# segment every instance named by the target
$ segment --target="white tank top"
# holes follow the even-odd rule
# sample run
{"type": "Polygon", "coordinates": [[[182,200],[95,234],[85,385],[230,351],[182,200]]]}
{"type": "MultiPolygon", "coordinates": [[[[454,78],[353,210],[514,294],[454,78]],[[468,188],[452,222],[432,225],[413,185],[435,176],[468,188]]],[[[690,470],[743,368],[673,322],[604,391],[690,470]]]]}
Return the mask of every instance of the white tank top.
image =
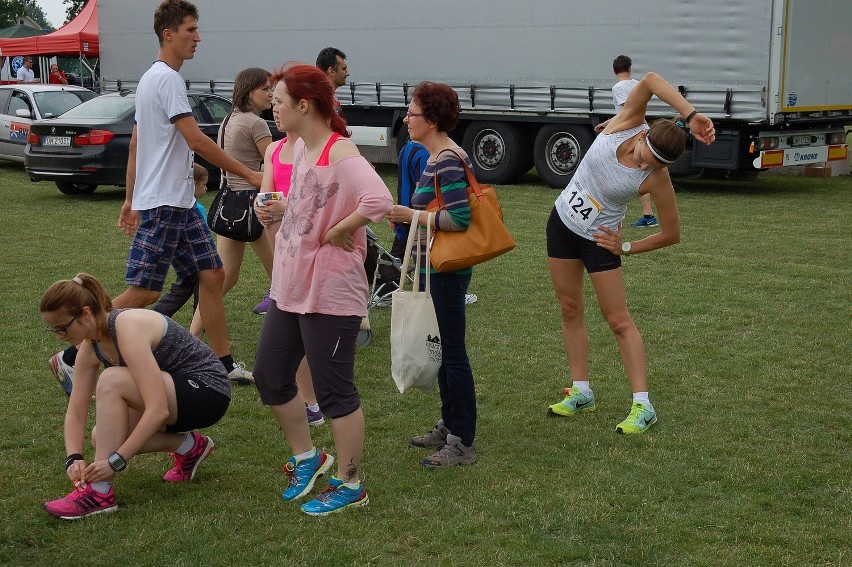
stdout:
{"type": "Polygon", "coordinates": [[[563,223],[571,230],[583,238],[593,240],[593,234],[598,231],[598,226],[606,226],[615,231],[625,218],[628,201],[638,197],[638,190],[643,181],[652,173],[652,169],[644,170],[628,167],[618,162],[616,151],[621,144],[633,136],[650,128],[646,123],[638,127],[609,134],[599,134],[581,162],[572,179],[556,200],[555,207],[563,223]]]}

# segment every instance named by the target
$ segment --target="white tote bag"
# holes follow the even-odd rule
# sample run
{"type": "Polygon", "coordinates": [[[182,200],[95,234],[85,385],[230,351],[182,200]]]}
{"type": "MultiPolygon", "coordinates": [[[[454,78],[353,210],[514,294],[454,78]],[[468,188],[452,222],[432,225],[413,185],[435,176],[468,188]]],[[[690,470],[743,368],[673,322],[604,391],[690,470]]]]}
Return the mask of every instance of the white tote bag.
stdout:
{"type": "MultiPolygon", "coordinates": [[[[429,246],[426,246],[426,262],[425,291],[417,291],[420,271],[420,241],[419,234],[424,228],[418,226],[419,211],[415,211],[408,237],[398,290],[392,293],[391,331],[390,335],[393,378],[400,394],[413,387],[429,393],[434,387],[442,360],[440,336],[435,311],[430,292],[429,246]],[[415,236],[417,243],[413,289],[408,291],[404,289],[415,236]]],[[[429,214],[426,229],[426,243],[431,239],[431,214],[429,214]]]]}

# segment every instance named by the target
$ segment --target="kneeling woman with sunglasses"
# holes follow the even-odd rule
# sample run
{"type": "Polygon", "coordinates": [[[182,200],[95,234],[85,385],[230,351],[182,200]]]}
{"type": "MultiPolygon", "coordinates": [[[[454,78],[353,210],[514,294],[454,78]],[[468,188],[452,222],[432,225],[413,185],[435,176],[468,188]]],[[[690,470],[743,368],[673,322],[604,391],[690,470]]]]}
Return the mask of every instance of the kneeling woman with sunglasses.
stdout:
{"type": "Polygon", "coordinates": [[[118,510],[112,483],[115,474],[124,470],[133,456],[148,452],[173,452],[174,465],[164,476],[163,481],[174,483],[192,480],[201,462],[210,454],[214,445],[211,439],[194,431],[218,423],[230,404],[230,385],[225,368],[209,347],[168,317],[147,309],[112,309],[112,303],[102,284],[91,275],[79,273],[73,279],[57,281],[45,292],[40,305],[40,314],[50,330],[58,337],[79,348],[72,391],[65,419],[66,473],[76,488],[66,497],[45,503],[46,512],[56,517],[69,520],[118,510]],[[96,425],[91,435],[96,454],[89,464],[83,455],[85,431],[92,395],[96,390],[96,425]],[[101,363],[106,368],[97,376],[101,363]]]}

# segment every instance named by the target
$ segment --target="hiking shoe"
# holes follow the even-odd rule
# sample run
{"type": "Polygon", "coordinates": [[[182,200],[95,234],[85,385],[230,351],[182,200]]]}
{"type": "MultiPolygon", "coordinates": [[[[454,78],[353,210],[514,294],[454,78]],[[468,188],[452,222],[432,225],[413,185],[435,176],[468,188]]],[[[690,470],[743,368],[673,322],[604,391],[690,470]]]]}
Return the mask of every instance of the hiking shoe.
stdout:
{"type": "Polygon", "coordinates": [[[324,424],[324,417],[321,411],[322,410],[312,411],[307,403],[306,406],[307,421],[310,426],[318,426],[324,424]]]}
{"type": "Polygon", "coordinates": [[[254,383],[253,375],[247,370],[242,362],[235,362],[232,371],[227,375],[230,381],[238,385],[250,385],[254,383]]]}
{"type": "Polygon", "coordinates": [[[317,497],[301,506],[301,510],[306,514],[313,516],[322,516],[337,512],[349,507],[359,507],[367,505],[369,501],[364,485],[360,483],[358,489],[353,489],[343,486],[342,482],[332,476],[332,480],[338,480],[339,484],[335,485],[331,484],[318,495],[317,497]]]}
{"type": "Polygon", "coordinates": [[[645,227],[649,228],[652,227],[657,227],[659,223],[656,216],[647,217],[643,216],[635,222],[631,224],[631,226],[640,228],[645,227]]]}
{"type": "Polygon", "coordinates": [[[432,449],[439,449],[447,443],[447,436],[451,433],[444,425],[443,420],[439,420],[431,430],[423,435],[412,437],[409,440],[409,445],[412,447],[432,449]]]}
{"type": "Polygon", "coordinates": [[[641,402],[633,402],[630,413],[627,418],[616,426],[616,432],[620,434],[639,434],[648,430],[651,426],[657,422],[656,412],[641,402]]]}
{"type": "Polygon", "coordinates": [[[473,444],[469,447],[463,445],[460,437],[450,434],[446,438],[446,444],[433,455],[422,459],[420,463],[423,467],[430,468],[440,468],[474,464],[477,460],[475,448],[473,444]]]}
{"type": "Polygon", "coordinates": [[[178,483],[192,480],[200,463],[207,458],[214,448],[214,444],[212,439],[193,431],[194,445],[186,455],[182,455],[175,453],[171,453],[168,455],[174,459],[174,466],[164,475],[163,479],[165,482],[178,483]]]}
{"type": "Polygon", "coordinates": [[[312,489],[316,479],[326,473],[334,462],[334,458],[321,450],[317,450],[315,455],[311,458],[301,460],[297,462],[294,456],[290,458],[284,467],[284,472],[289,476],[288,487],[282,494],[281,498],[288,501],[299,498],[307,494],[312,489]]]}
{"type": "Polygon", "coordinates": [[[253,313],[260,315],[265,315],[271,305],[271,301],[270,296],[268,291],[263,299],[252,309],[253,313]]]}
{"type": "Polygon", "coordinates": [[[587,395],[581,393],[578,388],[573,386],[564,390],[565,398],[560,402],[549,406],[548,411],[548,415],[563,416],[570,416],[583,411],[595,411],[596,405],[593,390],[587,395]]]}
{"type": "Polygon", "coordinates": [[[49,359],[49,364],[51,371],[67,395],[70,397],[73,384],[73,377],[74,367],[67,364],[63,358],[63,352],[58,353],[49,359]]]}
{"type": "Polygon", "coordinates": [[[63,498],[46,502],[43,507],[51,515],[62,520],[76,520],[91,515],[115,512],[118,508],[115,498],[114,490],[111,486],[107,494],[101,494],[85,483],[77,482],[78,486],[73,491],[63,498]]]}
{"type": "Polygon", "coordinates": [[[477,302],[479,297],[475,294],[467,293],[465,295],[465,305],[469,305],[477,302]]]}

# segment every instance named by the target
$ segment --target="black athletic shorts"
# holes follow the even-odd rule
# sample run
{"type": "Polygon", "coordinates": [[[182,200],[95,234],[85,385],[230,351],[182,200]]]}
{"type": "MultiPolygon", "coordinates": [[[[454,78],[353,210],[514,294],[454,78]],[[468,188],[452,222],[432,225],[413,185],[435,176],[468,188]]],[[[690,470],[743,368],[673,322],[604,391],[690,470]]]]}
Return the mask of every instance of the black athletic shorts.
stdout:
{"type": "Polygon", "coordinates": [[[547,237],[547,257],[558,259],[580,259],[589,273],[613,270],[621,267],[621,257],[599,246],[595,242],[579,236],[567,227],[562,221],[554,207],[548,220],[546,233],[547,237]]]}
{"type": "Polygon", "coordinates": [[[166,426],[166,432],[181,433],[208,427],[218,422],[224,415],[230,405],[230,398],[194,379],[191,375],[179,376],[172,376],[176,393],[178,418],[176,423],[166,426]]]}

